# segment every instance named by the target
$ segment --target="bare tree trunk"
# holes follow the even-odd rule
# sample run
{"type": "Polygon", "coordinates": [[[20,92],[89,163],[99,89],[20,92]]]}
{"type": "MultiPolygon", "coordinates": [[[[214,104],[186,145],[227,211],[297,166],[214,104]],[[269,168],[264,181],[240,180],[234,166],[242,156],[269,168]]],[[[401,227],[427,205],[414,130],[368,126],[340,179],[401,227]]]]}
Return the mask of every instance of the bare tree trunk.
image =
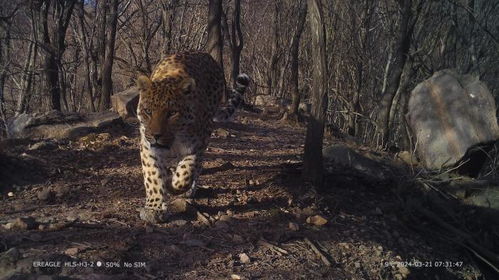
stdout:
{"type": "Polygon", "coordinates": [[[208,26],[208,34],[207,51],[223,68],[223,40],[221,30],[222,1],[223,0],[209,0],[208,26]]]}
{"type": "Polygon", "coordinates": [[[107,21],[106,28],[108,31],[106,38],[105,47],[105,55],[102,68],[102,102],[100,108],[101,110],[105,110],[109,108],[111,103],[110,99],[113,88],[112,87],[112,73],[114,58],[114,50],[116,34],[117,24],[118,10],[119,0],[113,0],[110,7],[109,12],[109,18],[107,21]]]}
{"type": "Polygon", "coordinates": [[[41,22],[37,24],[37,34],[38,38],[37,43],[41,43],[44,54],[44,65],[46,85],[51,96],[51,107],[55,110],[61,110],[61,87],[59,79],[59,66],[62,64],[61,59],[66,47],[65,43],[66,31],[69,24],[76,0],[61,1],[39,0],[34,2],[32,8],[35,13],[39,12],[39,18],[41,22]],[[51,3],[53,3],[52,12],[53,10],[54,26],[49,27],[48,18],[51,3]],[[49,35],[52,31],[52,36],[49,35]]]}
{"type": "Polygon", "coordinates": [[[385,91],[383,92],[377,121],[378,131],[383,141],[383,145],[386,145],[388,141],[390,131],[389,120],[390,113],[394,98],[399,87],[401,78],[407,58],[411,43],[412,29],[409,22],[412,14],[411,12],[412,0],[399,0],[398,3],[399,4],[401,13],[396,36],[394,51],[392,58],[393,59],[390,73],[388,73],[385,91]]]}
{"type": "Polygon", "coordinates": [[[91,72],[91,50],[89,45],[89,41],[87,36],[87,32],[85,28],[84,0],[80,0],[78,12],[79,22],[80,27],[79,34],[80,43],[83,47],[84,53],[84,61],[86,74],[85,77],[85,84],[86,84],[89,101],[90,108],[92,112],[96,112],[96,108],[94,102],[94,95],[92,83],[91,72]]]}
{"type": "MultiPolygon", "coordinates": [[[[218,63],[223,71],[223,41],[221,21],[222,19],[222,0],[209,0],[208,20],[207,33],[208,31],[207,40],[207,45],[206,50],[218,63]]],[[[222,102],[227,102],[228,98],[227,92],[222,98],[222,102]]]]}
{"type": "Polygon", "coordinates": [[[15,115],[17,115],[28,112],[29,107],[29,101],[31,98],[32,93],[33,77],[33,71],[36,64],[37,56],[37,50],[36,43],[33,41],[29,44],[27,57],[23,69],[23,73],[21,81],[21,89],[16,106],[16,110],[15,115]]]}
{"type": "Polygon", "coordinates": [[[4,90],[8,72],[7,71],[10,63],[12,46],[11,45],[11,30],[12,24],[11,17],[13,17],[17,10],[16,7],[9,16],[4,17],[0,22],[0,116],[4,126],[7,136],[9,136],[7,127],[4,103],[4,90]]]}
{"type": "Polygon", "coordinates": [[[475,35],[476,37],[475,30],[475,25],[476,23],[474,14],[476,13],[475,2],[475,0],[468,0],[468,9],[470,12],[468,16],[470,23],[472,23],[470,30],[469,40],[470,66],[469,72],[475,74],[479,75],[480,74],[479,67],[478,58],[477,60],[476,44],[475,35]]]}
{"type": "Polygon", "coordinates": [[[281,9],[282,5],[281,0],[275,0],[274,5],[274,21],[273,23],[274,33],[272,45],[272,49],[270,61],[271,61],[270,66],[270,72],[268,76],[267,85],[268,86],[267,93],[269,95],[277,95],[278,71],[279,73],[278,65],[280,58],[280,47],[279,43],[280,37],[280,17],[281,9]]]}
{"type": "Polygon", "coordinates": [[[103,103],[102,80],[103,74],[102,76],[103,64],[105,59],[106,45],[106,27],[107,17],[109,9],[109,1],[97,1],[96,18],[96,23],[93,27],[97,29],[96,41],[96,45],[94,51],[92,55],[93,63],[92,75],[93,85],[93,91],[97,98],[97,104],[99,112],[103,103]]]}
{"type": "Polygon", "coordinates": [[[178,0],[170,0],[161,2],[162,12],[162,36],[164,41],[162,55],[165,56],[171,52],[172,48],[172,33],[173,25],[175,17],[175,9],[177,5],[178,0]]]}
{"type": "Polygon", "coordinates": [[[307,10],[307,4],[306,0],[301,0],[298,8],[299,10],[298,19],[296,29],[291,45],[291,92],[292,102],[290,111],[288,117],[292,118],[293,117],[298,115],[298,110],[301,96],[299,90],[299,51],[300,39],[305,25],[307,10]]]}
{"type": "Polygon", "coordinates": [[[323,20],[321,0],[308,0],[308,11],[310,18],[310,24],[312,35],[312,71],[313,83],[311,96],[312,102],[312,113],[307,128],[304,156],[303,175],[304,179],[310,181],[316,186],[321,187],[324,181],[323,174],[323,160],[322,153],[324,129],[326,110],[328,105],[327,90],[327,67],[325,26],[323,20]]]}
{"type": "Polygon", "coordinates": [[[240,58],[244,43],[243,39],[243,35],[241,29],[240,20],[241,4],[241,0],[235,0],[234,5],[233,18],[231,30],[231,39],[232,61],[232,80],[235,86],[237,76],[239,75],[240,67],[240,58]]]}

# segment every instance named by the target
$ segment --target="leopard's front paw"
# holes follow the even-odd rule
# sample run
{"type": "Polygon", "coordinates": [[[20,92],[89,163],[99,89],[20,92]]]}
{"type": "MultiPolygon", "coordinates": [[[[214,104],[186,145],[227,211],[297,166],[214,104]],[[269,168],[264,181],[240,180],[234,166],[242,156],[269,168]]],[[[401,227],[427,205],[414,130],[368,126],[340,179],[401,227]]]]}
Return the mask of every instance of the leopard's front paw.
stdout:
{"type": "Polygon", "coordinates": [[[163,223],[167,221],[169,215],[168,214],[166,210],[160,210],[144,208],[140,208],[139,213],[140,218],[145,221],[152,224],[163,223]]]}
{"type": "Polygon", "coordinates": [[[147,222],[155,224],[168,222],[169,220],[173,220],[180,217],[187,219],[192,218],[196,216],[196,209],[191,203],[188,199],[180,198],[175,198],[170,200],[167,204],[163,205],[163,209],[141,208],[139,210],[139,214],[141,219],[147,222]]]}

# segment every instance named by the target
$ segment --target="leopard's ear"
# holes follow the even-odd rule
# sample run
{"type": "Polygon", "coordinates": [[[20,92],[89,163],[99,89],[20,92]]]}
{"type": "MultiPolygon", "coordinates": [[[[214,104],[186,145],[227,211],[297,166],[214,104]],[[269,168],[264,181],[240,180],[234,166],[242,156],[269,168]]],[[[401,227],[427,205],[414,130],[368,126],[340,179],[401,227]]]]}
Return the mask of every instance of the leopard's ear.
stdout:
{"type": "Polygon", "coordinates": [[[187,92],[187,91],[191,91],[196,87],[196,83],[194,79],[192,78],[185,78],[181,83],[180,85],[181,89],[187,92]]]}
{"type": "Polygon", "coordinates": [[[137,79],[136,82],[137,86],[139,90],[139,91],[143,91],[147,90],[152,86],[152,82],[148,77],[144,75],[140,75],[137,79]]]}

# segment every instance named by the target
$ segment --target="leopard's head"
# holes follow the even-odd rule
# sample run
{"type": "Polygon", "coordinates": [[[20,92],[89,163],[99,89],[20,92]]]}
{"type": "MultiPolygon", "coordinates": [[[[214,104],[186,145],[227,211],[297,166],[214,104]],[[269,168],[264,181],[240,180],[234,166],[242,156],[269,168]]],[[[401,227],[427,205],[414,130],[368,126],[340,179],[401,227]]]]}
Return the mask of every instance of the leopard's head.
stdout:
{"type": "Polygon", "coordinates": [[[140,95],[137,113],[139,119],[145,129],[145,137],[151,146],[161,148],[170,148],[174,140],[176,132],[182,128],[185,118],[185,114],[188,110],[188,96],[194,89],[196,85],[194,79],[187,77],[167,77],[159,81],[153,80],[145,76],[139,76],[137,80],[137,85],[140,95]]]}

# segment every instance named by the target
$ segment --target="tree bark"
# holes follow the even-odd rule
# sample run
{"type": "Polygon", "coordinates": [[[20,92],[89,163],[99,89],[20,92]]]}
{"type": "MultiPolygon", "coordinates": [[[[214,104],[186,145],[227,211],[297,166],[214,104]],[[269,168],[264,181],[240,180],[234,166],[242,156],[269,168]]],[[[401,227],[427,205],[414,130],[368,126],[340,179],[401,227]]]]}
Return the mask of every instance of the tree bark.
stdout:
{"type": "Polygon", "coordinates": [[[37,42],[44,51],[44,65],[46,86],[51,97],[51,107],[55,110],[61,110],[61,87],[59,79],[59,72],[62,64],[61,59],[66,47],[65,43],[66,31],[69,24],[76,0],[60,1],[40,0],[34,2],[32,8],[35,13],[38,12],[40,21],[37,25],[36,31],[38,38],[37,42]],[[55,18],[54,27],[49,28],[48,17],[52,2],[53,4],[52,10],[53,12],[53,18],[55,18]]]}
{"type": "Polygon", "coordinates": [[[382,93],[382,97],[378,114],[377,125],[378,132],[382,140],[382,145],[386,147],[389,137],[390,130],[389,121],[390,113],[394,98],[400,85],[401,78],[410,48],[413,27],[410,26],[412,0],[397,0],[401,12],[395,41],[394,52],[392,58],[393,59],[391,67],[387,77],[386,86],[385,90],[382,93]]]}
{"type": "Polygon", "coordinates": [[[92,59],[93,63],[92,68],[92,79],[93,91],[96,96],[97,109],[100,111],[103,103],[102,84],[102,72],[103,68],[102,66],[104,62],[106,49],[105,41],[106,39],[106,29],[107,15],[109,10],[109,6],[108,1],[98,1],[95,14],[95,23],[94,27],[96,31],[95,40],[96,47],[92,51],[92,59]]]}
{"type": "Polygon", "coordinates": [[[9,14],[5,16],[0,19],[0,116],[7,136],[9,136],[8,131],[5,112],[4,101],[4,88],[7,80],[8,74],[7,68],[8,70],[10,63],[12,46],[11,43],[11,36],[12,18],[16,13],[20,5],[16,5],[16,7],[9,14]]]}
{"type": "MultiPolygon", "coordinates": [[[[208,34],[206,51],[216,60],[222,69],[222,73],[224,73],[223,68],[223,41],[221,21],[222,19],[222,0],[209,0],[208,15],[208,23],[207,30],[208,34]]],[[[222,102],[226,102],[228,99],[228,92],[222,96],[222,102]]]]}
{"type": "Polygon", "coordinates": [[[305,25],[307,10],[307,4],[306,0],[301,0],[298,8],[299,10],[298,19],[296,29],[291,45],[291,82],[290,80],[291,88],[291,92],[292,102],[288,117],[298,116],[299,103],[301,98],[299,90],[299,51],[300,39],[305,25]]]}
{"type": "Polygon", "coordinates": [[[95,113],[96,109],[94,102],[94,88],[92,84],[91,57],[91,50],[89,45],[89,41],[87,35],[87,31],[85,27],[85,22],[84,1],[86,0],[81,0],[79,4],[78,12],[79,23],[80,27],[79,32],[79,37],[80,43],[83,47],[84,53],[84,61],[86,74],[85,77],[85,83],[87,88],[87,92],[89,100],[90,110],[95,113]]]}
{"type": "Polygon", "coordinates": [[[271,61],[270,66],[270,72],[268,76],[267,84],[268,88],[267,89],[267,95],[272,95],[277,96],[277,92],[278,76],[279,72],[278,65],[280,58],[281,53],[280,52],[280,46],[279,42],[280,38],[280,19],[281,9],[282,5],[281,0],[275,0],[274,5],[274,20],[273,24],[274,34],[272,44],[271,56],[270,61],[271,61]]]}
{"type": "Polygon", "coordinates": [[[102,82],[102,100],[100,108],[102,112],[102,110],[107,110],[111,104],[110,99],[112,92],[113,88],[112,79],[112,73],[114,58],[114,50],[116,34],[118,13],[119,0],[113,0],[110,7],[109,12],[109,17],[106,24],[106,28],[109,32],[106,34],[105,49],[105,54],[101,72],[102,74],[101,78],[102,82]]]}
{"type": "Polygon", "coordinates": [[[18,100],[16,105],[16,109],[15,116],[27,112],[29,108],[29,101],[31,98],[32,93],[33,77],[33,71],[36,64],[37,54],[37,50],[36,43],[32,41],[29,45],[28,52],[23,70],[23,74],[21,80],[21,91],[18,97],[18,100]]]}
{"type": "Polygon", "coordinates": [[[218,62],[221,67],[223,67],[223,42],[221,30],[222,1],[223,0],[209,0],[208,25],[208,31],[207,52],[218,62]]]}
{"type": "Polygon", "coordinates": [[[240,20],[241,4],[241,0],[235,0],[234,3],[233,19],[231,29],[231,40],[232,62],[232,80],[235,87],[236,79],[239,74],[240,70],[240,58],[244,43],[243,39],[243,35],[241,29],[240,20]]]}
{"type": "Polygon", "coordinates": [[[162,11],[161,16],[162,14],[162,35],[164,42],[162,56],[166,56],[171,53],[172,47],[172,32],[175,16],[175,9],[177,5],[177,0],[170,0],[168,1],[162,1],[161,3],[162,11]]]}
{"type": "Polygon", "coordinates": [[[312,103],[312,113],[307,128],[304,157],[303,175],[304,179],[311,182],[317,187],[321,187],[324,181],[323,172],[323,158],[322,153],[325,117],[328,104],[327,93],[327,67],[325,26],[323,20],[321,0],[308,0],[308,11],[310,19],[311,34],[312,40],[312,75],[313,83],[311,95],[312,103]]]}

